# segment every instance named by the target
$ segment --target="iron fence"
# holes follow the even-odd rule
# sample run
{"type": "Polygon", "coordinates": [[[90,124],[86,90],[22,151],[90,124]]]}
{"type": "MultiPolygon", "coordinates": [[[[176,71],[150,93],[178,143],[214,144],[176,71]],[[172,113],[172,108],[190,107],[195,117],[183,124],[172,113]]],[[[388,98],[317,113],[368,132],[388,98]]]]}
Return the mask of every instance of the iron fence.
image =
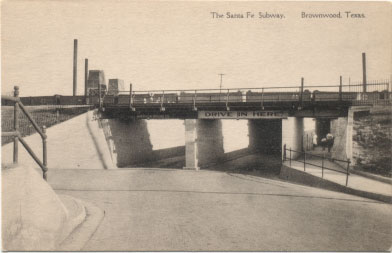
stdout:
{"type": "MultiPolygon", "coordinates": [[[[302,163],[303,163],[303,169],[306,173],[306,165],[310,165],[316,167],[321,168],[322,178],[324,178],[324,170],[328,170],[347,175],[346,176],[346,187],[348,184],[348,179],[350,174],[349,172],[350,160],[344,160],[325,157],[323,154],[322,156],[313,154],[305,151],[300,151],[294,150],[290,148],[286,149],[286,144],[284,144],[284,148],[283,161],[289,161],[289,165],[291,168],[292,164],[292,161],[296,161],[302,163]],[[339,162],[346,164],[344,171],[328,167],[325,165],[325,161],[331,161],[332,163],[339,162]],[[313,161],[308,158],[312,156],[321,159],[321,165],[310,162],[308,161],[313,161]],[[297,160],[293,158],[293,153],[298,154],[300,154],[296,157],[300,157],[301,160],[297,160]]],[[[340,166],[342,165],[337,165],[340,166]]]]}

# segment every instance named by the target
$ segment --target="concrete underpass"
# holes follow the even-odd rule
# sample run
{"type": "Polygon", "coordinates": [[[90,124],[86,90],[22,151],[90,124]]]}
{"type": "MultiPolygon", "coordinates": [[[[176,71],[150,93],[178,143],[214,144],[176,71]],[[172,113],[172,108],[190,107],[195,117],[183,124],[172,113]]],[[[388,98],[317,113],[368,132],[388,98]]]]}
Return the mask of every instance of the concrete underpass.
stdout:
{"type": "MultiPolygon", "coordinates": [[[[283,143],[285,142],[293,148],[301,148],[301,139],[303,128],[302,121],[294,118],[286,119],[259,119],[255,120],[201,119],[173,120],[140,120],[102,119],[101,123],[112,158],[118,168],[147,167],[180,168],[186,167],[190,169],[207,168],[215,164],[220,164],[247,156],[265,156],[265,160],[274,160],[275,164],[281,160],[283,143]]],[[[257,169],[258,164],[253,158],[249,157],[249,162],[243,161],[241,167],[244,168],[249,167],[257,169]]]]}

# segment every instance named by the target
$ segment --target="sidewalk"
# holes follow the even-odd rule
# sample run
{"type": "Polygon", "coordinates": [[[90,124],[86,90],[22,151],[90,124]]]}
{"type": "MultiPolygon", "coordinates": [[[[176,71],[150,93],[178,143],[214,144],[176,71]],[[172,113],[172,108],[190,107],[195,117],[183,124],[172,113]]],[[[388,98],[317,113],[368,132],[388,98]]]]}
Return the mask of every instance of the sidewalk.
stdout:
{"type": "Polygon", "coordinates": [[[337,171],[328,170],[324,168],[323,176],[322,173],[322,168],[313,165],[321,166],[321,159],[317,159],[313,158],[312,160],[306,161],[315,165],[306,164],[304,172],[304,165],[302,161],[291,161],[291,167],[289,161],[283,162],[283,165],[287,167],[316,177],[342,186],[348,189],[352,189],[355,191],[350,191],[350,193],[362,193],[360,194],[355,194],[367,197],[366,193],[370,193],[369,195],[375,196],[373,195],[375,194],[380,196],[384,199],[392,199],[392,185],[355,174],[350,173],[348,177],[347,186],[346,185],[346,179],[345,169],[338,165],[332,162],[328,161],[324,161],[324,166],[333,169],[337,171]],[[342,173],[336,171],[344,172],[342,173]]]}

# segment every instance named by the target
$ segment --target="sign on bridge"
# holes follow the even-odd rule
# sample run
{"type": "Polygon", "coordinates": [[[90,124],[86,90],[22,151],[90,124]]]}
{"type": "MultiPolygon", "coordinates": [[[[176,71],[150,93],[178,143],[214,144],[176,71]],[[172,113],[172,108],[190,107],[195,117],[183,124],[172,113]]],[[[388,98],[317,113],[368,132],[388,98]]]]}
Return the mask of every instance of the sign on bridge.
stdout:
{"type": "Polygon", "coordinates": [[[276,111],[199,111],[198,114],[198,118],[201,119],[278,119],[287,118],[287,113],[276,111]]]}

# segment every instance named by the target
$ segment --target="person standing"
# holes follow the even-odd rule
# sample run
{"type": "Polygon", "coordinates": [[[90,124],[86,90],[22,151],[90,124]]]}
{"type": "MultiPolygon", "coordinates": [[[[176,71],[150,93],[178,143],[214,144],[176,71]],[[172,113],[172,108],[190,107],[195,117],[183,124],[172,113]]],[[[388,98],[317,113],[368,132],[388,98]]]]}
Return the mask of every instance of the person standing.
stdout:
{"type": "Polygon", "coordinates": [[[326,137],[328,149],[328,151],[329,153],[334,143],[334,136],[330,133],[328,133],[326,137]]]}
{"type": "Polygon", "coordinates": [[[327,146],[327,139],[326,138],[322,138],[321,141],[322,150],[324,151],[326,146],[327,146]]]}
{"type": "Polygon", "coordinates": [[[318,136],[315,134],[314,133],[312,141],[313,145],[313,151],[317,145],[317,140],[318,136]]]}

